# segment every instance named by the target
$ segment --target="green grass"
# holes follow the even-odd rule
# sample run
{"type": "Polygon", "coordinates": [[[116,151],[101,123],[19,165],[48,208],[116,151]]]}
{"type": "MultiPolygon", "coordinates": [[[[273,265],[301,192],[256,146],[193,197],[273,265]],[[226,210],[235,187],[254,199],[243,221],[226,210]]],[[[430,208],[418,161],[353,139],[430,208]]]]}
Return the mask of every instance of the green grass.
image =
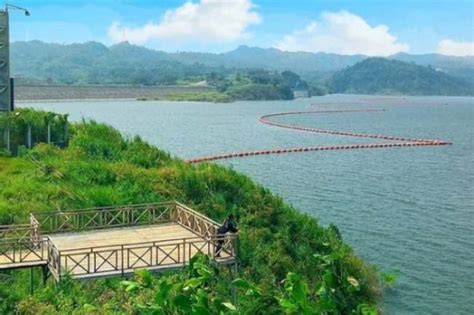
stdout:
{"type": "Polygon", "coordinates": [[[146,101],[149,100],[158,100],[179,101],[184,101],[203,102],[226,103],[232,102],[233,98],[228,95],[224,93],[218,92],[186,92],[180,93],[167,94],[149,98],[139,98],[138,100],[146,101]]]}
{"type": "MultiPolygon", "coordinates": [[[[337,314],[362,313],[362,310],[373,310],[380,296],[380,281],[375,269],[354,255],[351,248],[340,239],[340,235],[334,227],[326,228],[319,225],[317,220],[294,209],[280,198],[243,175],[224,167],[212,164],[189,165],[146,143],[139,138],[124,139],[119,132],[105,125],[91,122],[71,126],[70,145],[66,150],[42,144],[18,157],[0,157],[0,224],[27,222],[28,213],[54,210],[175,200],[185,203],[215,220],[222,221],[229,212],[235,213],[240,227],[239,257],[241,261],[240,276],[259,292],[259,296],[247,295],[249,289],[241,289],[236,312],[229,309],[225,312],[262,314],[299,313],[309,309],[317,313],[337,314]],[[33,156],[48,167],[40,168],[30,161],[33,156]],[[296,281],[294,286],[282,285],[289,281],[296,281]],[[289,272],[298,276],[290,276],[289,272]]],[[[154,295],[159,291],[158,284],[167,279],[184,279],[179,273],[155,276],[151,286],[132,294],[124,289],[118,278],[83,282],[70,281],[57,287],[51,283],[44,287],[38,283],[38,288],[33,296],[29,296],[29,271],[0,272],[0,313],[7,314],[16,312],[33,314],[52,313],[143,313],[139,306],[154,302],[154,295]]],[[[216,273],[220,280],[211,286],[204,285],[206,297],[227,301],[229,297],[229,285],[225,284],[226,270],[216,273]]],[[[215,313],[214,309],[209,306],[209,313],[215,313]]]]}

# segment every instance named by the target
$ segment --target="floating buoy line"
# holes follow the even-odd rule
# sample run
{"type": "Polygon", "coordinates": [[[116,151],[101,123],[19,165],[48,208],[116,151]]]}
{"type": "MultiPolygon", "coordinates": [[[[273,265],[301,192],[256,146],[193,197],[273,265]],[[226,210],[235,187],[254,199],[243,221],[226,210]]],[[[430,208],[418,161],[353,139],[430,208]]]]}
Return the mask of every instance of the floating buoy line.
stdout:
{"type": "Polygon", "coordinates": [[[379,112],[384,110],[364,109],[355,110],[351,109],[344,110],[325,110],[305,111],[283,112],[264,115],[258,119],[260,123],[276,127],[308,132],[328,134],[353,137],[378,139],[391,141],[390,142],[380,143],[354,144],[349,144],[318,146],[283,148],[278,148],[262,150],[234,152],[226,153],[194,158],[186,161],[189,163],[198,163],[225,159],[274,154],[305,152],[339,150],[366,149],[383,148],[404,147],[427,146],[432,146],[451,145],[451,142],[440,140],[410,138],[377,134],[373,134],[352,132],[323,129],[306,127],[295,125],[284,124],[271,121],[270,118],[279,116],[302,115],[328,113],[374,112],[379,112]]]}

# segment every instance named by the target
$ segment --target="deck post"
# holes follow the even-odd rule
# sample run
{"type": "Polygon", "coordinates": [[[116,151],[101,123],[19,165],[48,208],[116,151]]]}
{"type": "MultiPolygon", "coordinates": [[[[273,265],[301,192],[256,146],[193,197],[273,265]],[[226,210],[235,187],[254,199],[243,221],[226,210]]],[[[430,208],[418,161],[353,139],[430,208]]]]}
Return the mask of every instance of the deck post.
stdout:
{"type": "Polygon", "coordinates": [[[121,254],[122,258],[121,261],[122,259],[121,266],[121,276],[124,277],[124,245],[121,245],[121,254]]]}
{"type": "Polygon", "coordinates": [[[34,285],[33,281],[34,283],[33,276],[33,267],[31,267],[30,270],[30,294],[33,295],[34,293],[34,285]]]}
{"type": "Polygon", "coordinates": [[[64,138],[64,146],[67,147],[68,147],[68,141],[69,137],[68,132],[68,124],[67,115],[65,118],[63,134],[64,138]]]}
{"type": "Polygon", "coordinates": [[[187,239],[183,238],[183,266],[187,265],[186,264],[186,240],[187,239]]]}
{"type": "Polygon", "coordinates": [[[51,123],[52,122],[48,121],[47,128],[47,144],[50,144],[51,142],[51,123]]]}
{"type": "Polygon", "coordinates": [[[27,129],[27,148],[30,149],[32,148],[32,129],[31,124],[28,124],[27,129]]]}
{"type": "Polygon", "coordinates": [[[50,273],[49,274],[49,269],[47,265],[43,265],[45,266],[42,266],[43,282],[44,287],[45,286],[49,277],[50,273]]]}
{"type": "Polygon", "coordinates": [[[236,307],[237,305],[238,300],[237,297],[237,289],[235,284],[234,281],[237,278],[238,274],[238,267],[237,262],[234,262],[230,268],[231,279],[232,297],[232,302],[236,307]]]}
{"type": "Polygon", "coordinates": [[[5,131],[5,136],[6,150],[9,152],[11,152],[10,134],[10,128],[8,125],[5,131]]]}

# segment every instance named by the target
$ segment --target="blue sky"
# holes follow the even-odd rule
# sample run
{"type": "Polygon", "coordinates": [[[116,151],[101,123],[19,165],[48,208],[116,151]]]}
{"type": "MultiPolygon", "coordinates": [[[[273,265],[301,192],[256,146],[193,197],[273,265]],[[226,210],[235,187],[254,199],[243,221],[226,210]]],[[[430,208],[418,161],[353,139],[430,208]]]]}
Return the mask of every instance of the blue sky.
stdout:
{"type": "Polygon", "coordinates": [[[263,47],[275,47],[286,50],[321,51],[349,54],[387,55],[401,51],[416,53],[438,52],[455,55],[474,55],[474,1],[454,0],[450,1],[406,0],[389,1],[357,0],[348,1],[336,0],[206,0],[181,1],[175,0],[135,1],[129,0],[63,1],[19,0],[11,3],[28,8],[32,16],[26,17],[19,13],[11,11],[11,36],[13,41],[39,39],[47,42],[66,43],[92,41],[99,41],[109,45],[125,40],[152,48],[168,51],[202,51],[219,52],[231,50],[242,44],[263,47]]]}

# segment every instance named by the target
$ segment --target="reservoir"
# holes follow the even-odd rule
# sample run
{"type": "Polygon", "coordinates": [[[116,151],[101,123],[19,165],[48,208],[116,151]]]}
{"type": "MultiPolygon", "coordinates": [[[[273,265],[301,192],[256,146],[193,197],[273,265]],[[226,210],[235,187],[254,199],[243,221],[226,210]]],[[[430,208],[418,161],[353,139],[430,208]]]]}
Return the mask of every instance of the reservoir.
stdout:
{"type": "Polygon", "coordinates": [[[338,144],[373,143],[381,140],[312,133],[279,128],[258,123],[259,116],[277,112],[319,110],[354,109],[374,109],[382,111],[364,112],[326,113],[272,117],[275,122],[313,128],[429,139],[440,139],[453,142],[451,146],[391,148],[294,153],[238,158],[214,162],[243,172],[297,208],[315,217],[324,225],[334,223],[339,229],[345,241],[351,245],[357,254],[384,271],[396,272],[399,276],[398,285],[385,291],[383,309],[386,314],[474,314],[474,99],[458,97],[410,97],[338,95],[290,101],[240,102],[225,104],[182,102],[99,101],[22,103],[21,107],[32,107],[70,114],[71,120],[91,119],[111,125],[127,136],[139,135],[150,143],[185,159],[228,152],[338,144]]]}

